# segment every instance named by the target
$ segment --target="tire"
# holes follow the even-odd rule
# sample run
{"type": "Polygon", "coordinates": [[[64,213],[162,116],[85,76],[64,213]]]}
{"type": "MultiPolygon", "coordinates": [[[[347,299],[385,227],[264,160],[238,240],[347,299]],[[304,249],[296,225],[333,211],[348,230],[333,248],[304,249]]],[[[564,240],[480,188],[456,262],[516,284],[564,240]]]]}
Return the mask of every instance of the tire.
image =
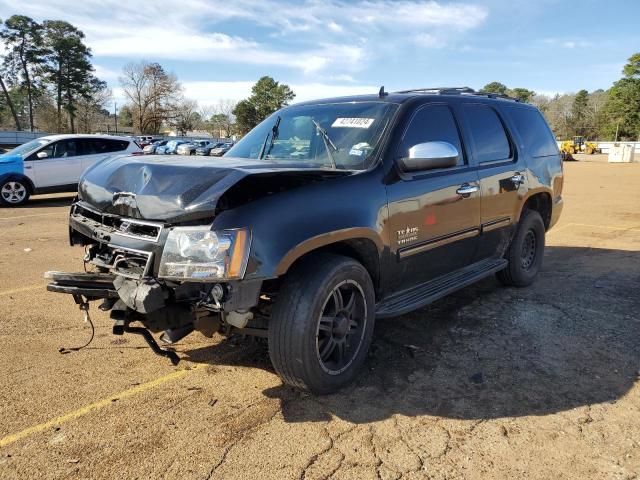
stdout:
{"type": "Polygon", "coordinates": [[[320,254],[304,260],[288,274],[284,281],[273,309],[268,331],[269,354],[275,370],[285,383],[318,395],[335,392],[353,380],[366,357],[373,335],[375,316],[375,296],[372,281],[366,269],[359,263],[351,258],[328,254],[320,254]]]}
{"type": "Polygon", "coordinates": [[[507,286],[526,287],[533,283],[542,265],[545,243],[545,227],[542,218],[538,212],[533,210],[524,210],[521,216],[517,231],[513,238],[505,256],[508,261],[508,265],[504,270],[497,272],[496,276],[501,283],[507,286]]]}
{"type": "Polygon", "coordinates": [[[31,191],[29,185],[23,179],[9,178],[3,181],[0,185],[0,205],[7,207],[13,207],[20,206],[26,203],[31,195],[31,191]]]}

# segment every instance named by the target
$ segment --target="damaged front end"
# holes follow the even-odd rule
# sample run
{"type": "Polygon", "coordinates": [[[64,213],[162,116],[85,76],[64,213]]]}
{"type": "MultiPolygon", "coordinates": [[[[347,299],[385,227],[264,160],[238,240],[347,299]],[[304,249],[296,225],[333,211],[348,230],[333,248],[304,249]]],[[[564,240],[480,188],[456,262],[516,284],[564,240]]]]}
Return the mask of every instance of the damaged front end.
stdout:
{"type": "Polygon", "coordinates": [[[102,212],[82,201],[76,201],[72,207],[69,221],[70,244],[85,246],[85,273],[46,272],[45,277],[51,281],[46,288],[52,292],[70,294],[86,315],[90,302],[100,301],[99,310],[108,311],[114,321],[113,334],[132,333],[142,335],[155,353],[169,357],[175,365],[180,359],[175,352],[160,347],[151,334],[161,332],[160,342],[171,345],[195,330],[211,338],[215,332],[229,333],[234,328],[244,329],[254,316],[251,310],[258,302],[262,281],[241,281],[246,269],[251,240],[250,230],[244,229],[213,231],[211,225],[185,226],[145,220],[102,212]],[[143,327],[131,326],[138,321],[143,327]]]}

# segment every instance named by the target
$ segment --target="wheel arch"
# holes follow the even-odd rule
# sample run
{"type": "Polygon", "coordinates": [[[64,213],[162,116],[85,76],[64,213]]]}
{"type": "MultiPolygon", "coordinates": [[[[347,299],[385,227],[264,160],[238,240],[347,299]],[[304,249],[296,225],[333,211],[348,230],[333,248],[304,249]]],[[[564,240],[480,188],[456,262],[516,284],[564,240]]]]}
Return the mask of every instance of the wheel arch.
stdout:
{"type": "Polygon", "coordinates": [[[21,181],[26,185],[29,190],[29,194],[34,194],[36,189],[35,186],[30,178],[23,174],[17,173],[7,173],[9,174],[0,175],[0,184],[4,184],[4,182],[9,181],[21,181]]]}
{"type": "MultiPolygon", "coordinates": [[[[541,191],[533,192],[524,200],[521,211],[527,209],[537,211],[541,216],[545,226],[545,230],[549,230],[551,223],[553,205],[551,193],[545,190],[541,191]]],[[[520,216],[522,216],[521,212],[520,216]]]]}
{"type": "Polygon", "coordinates": [[[309,256],[321,253],[331,253],[352,258],[362,264],[370,276],[377,296],[380,291],[381,259],[383,248],[381,239],[373,232],[365,228],[352,228],[320,235],[307,240],[288,251],[276,267],[276,274],[280,276],[284,275],[298,263],[309,256]]]}

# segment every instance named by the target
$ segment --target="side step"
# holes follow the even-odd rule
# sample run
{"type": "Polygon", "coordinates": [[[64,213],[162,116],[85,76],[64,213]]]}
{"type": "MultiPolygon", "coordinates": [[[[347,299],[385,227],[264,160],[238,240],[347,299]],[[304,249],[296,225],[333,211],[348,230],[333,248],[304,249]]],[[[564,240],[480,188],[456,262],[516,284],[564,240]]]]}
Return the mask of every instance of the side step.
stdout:
{"type": "Polygon", "coordinates": [[[496,272],[501,270],[507,266],[507,259],[490,259],[474,264],[452,273],[440,277],[425,283],[408,289],[393,295],[385,299],[376,306],[376,318],[385,318],[397,316],[425,306],[457,290],[472,284],[496,272]]]}

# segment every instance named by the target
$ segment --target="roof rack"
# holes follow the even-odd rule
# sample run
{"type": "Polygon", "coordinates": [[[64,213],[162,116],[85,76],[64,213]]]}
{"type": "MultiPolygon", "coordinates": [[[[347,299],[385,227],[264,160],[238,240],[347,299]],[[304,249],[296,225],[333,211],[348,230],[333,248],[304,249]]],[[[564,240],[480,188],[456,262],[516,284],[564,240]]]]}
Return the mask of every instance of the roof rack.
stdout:
{"type": "Polygon", "coordinates": [[[428,87],[424,88],[419,88],[400,91],[396,92],[401,94],[412,93],[425,93],[430,94],[453,95],[467,95],[484,96],[490,98],[497,98],[515,101],[516,102],[521,102],[521,100],[507,95],[495,93],[479,91],[479,92],[469,87],[428,87]]]}

